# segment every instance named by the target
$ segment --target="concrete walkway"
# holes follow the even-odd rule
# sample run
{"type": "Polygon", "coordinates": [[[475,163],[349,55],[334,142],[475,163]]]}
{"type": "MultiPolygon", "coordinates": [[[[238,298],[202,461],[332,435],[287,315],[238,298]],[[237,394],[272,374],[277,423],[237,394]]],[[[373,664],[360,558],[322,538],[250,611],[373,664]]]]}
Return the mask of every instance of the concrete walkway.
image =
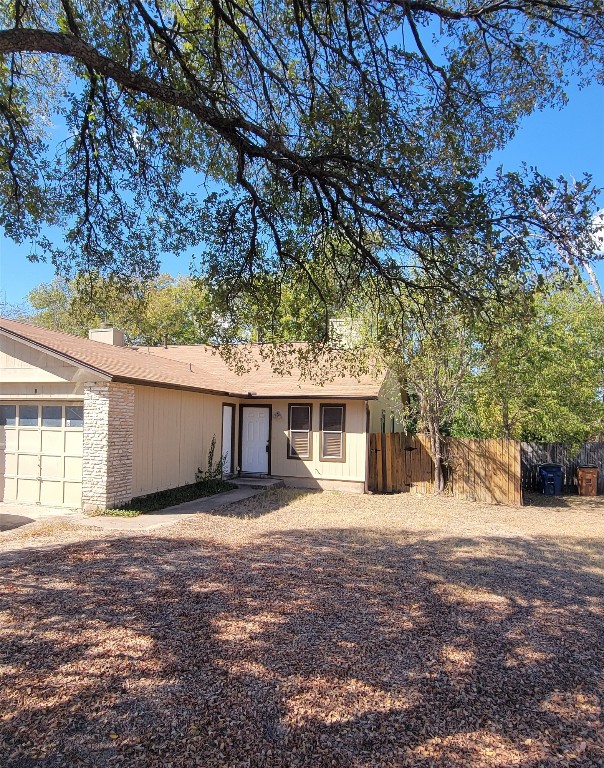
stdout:
{"type": "Polygon", "coordinates": [[[80,509],[63,507],[55,507],[38,504],[19,503],[9,502],[0,502],[0,514],[7,515],[14,515],[27,516],[34,520],[42,518],[57,517],[71,517],[79,515],[81,511],[80,509]]]}
{"type": "Polygon", "coordinates": [[[211,512],[221,507],[234,504],[262,493],[271,488],[284,486],[283,481],[273,478],[238,478],[230,481],[238,487],[234,490],[212,496],[202,498],[135,517],[119,517],[99,515],[88,515],[77,509],[47,507],[40,505],[0,503],[0,532],[11,530],[41,519],[56,518],[65,518],[79,525],[113,531],[139,531],[150,530],[174,524],[189,515],[211,512]]]}
{"type": "Polygon", "coordinates": [[[90,516],[82,515],[77,524],[111,530],[137,531],[146,530],[151,530],[176,523],[188,515],[211,512],[221,507],[234,504],[262,493],[271,488],[284,486],[283,481],[272,478],[246,478],[229,481],[238,486],[235,490],[224,493],[187,502],[150,513],[143,514],[136,517],[90,516]]]}
{"type": "Polygon", "coordinates": [[[62,507],[60,508],[34,504],[21,504],[6,502],[0,502],[0,532],[12,530],[23,526],[41,519],[56,518],[65,518],[78,520],[82,515],[81,510],[62,507]]]}

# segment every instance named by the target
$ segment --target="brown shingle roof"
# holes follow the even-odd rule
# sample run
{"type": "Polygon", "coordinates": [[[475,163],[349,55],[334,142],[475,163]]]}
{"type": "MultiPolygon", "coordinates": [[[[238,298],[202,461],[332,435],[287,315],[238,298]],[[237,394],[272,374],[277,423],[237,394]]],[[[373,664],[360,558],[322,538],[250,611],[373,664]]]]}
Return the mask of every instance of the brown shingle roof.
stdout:
{"type": "Polygon", "coordinates": [[[58,354],[75,365],[81,365],[115,381],[179,388],[217,394],[261,398],[281,397],[300,398],[348,398],[373,399],[377,397],[385,375],[355,377],[345,374],[322,383],[302,378],[297,367],[289,365],[286,373],[278,374],[273,371],[270,361],[263,359],[257,346],[246,346],[252,369],[241,375],[230,369],[214,348],[205,345],[131,348],[115,346],[35,326],[31,324],[0,318],[0,331],[13,338],[31,343],[45,351],[58,354]]]}
{"type": "Polygon", "coordinates": [[[209,373],[194,371],[188,363],[174,360],[162,360],[150,354],[140,354],[135,348],[119,347],[60,332],[38,327],[31,324],[0,318],[0,330],[14,338],[32,343],[42,349],[51,353],[55,352],[76,365],[81,365],[110,378],[111,380],[174,387],[223,394],[227,394],[224,386],[209,373]]]}
{"type": "MultiPolygon", "coordinates": [[[[235,373],[217,352],[216,348],[203,345],[152,347],[148,348],[152,355],[166,359],[177,360],[192,364],[194,369],[208,371],[215,378],[225,383],[229,391],[238,391],[243,395],[268,398],[275,397],[304,398],[343,398],[376,399],[385,378],[385,372],[376,371],[374,375],[362,375],[358,378],[346,373],[333,377],[333,370],[326,381],[308,379],[301,376],[300,370],[294,362],[288,366],[287,373],[275,373],[270,360],[263,358],[259,345],[245,345],[245,357],[250,367],[248,372],[241,374],[235,373]]],[[[293,346],[298,348],[307,346],[298,344],[293,346]]],[[[323,362],[323,366],[330,364],[328,360],[323,362]]]]}

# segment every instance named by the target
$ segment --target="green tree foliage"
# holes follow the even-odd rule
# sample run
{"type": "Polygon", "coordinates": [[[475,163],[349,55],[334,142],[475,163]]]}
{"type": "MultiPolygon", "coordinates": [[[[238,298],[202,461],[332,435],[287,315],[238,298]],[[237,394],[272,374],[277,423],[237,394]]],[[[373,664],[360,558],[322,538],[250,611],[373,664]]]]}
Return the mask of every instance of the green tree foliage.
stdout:
{"type": "Polygon", "coordinates": [[[481,342],[481,360],[471,379],[466,407],[456,415],[455,434],[479,437],[502,437],[549,442],[559,441],[575,446],[604,432],[604,307],[582,285],[572,289],[547,291],[536,295],[530,312],[510,318],[481,342]]]}
{"type": "Polygon", "coordinates": [[[226,275],[211,282],[210,289],[211,299],[216,315],[222,321],[215,329],[216,338],[224,342],[244,340],[266,343],[275,343],[304,341],[316,344],[329,342],[330,320],[345,312],[349,314],[368,304],[371,295],[358,283],[353,292],[342,293],[337,260],[332,257],[337,248],[325,236],[306,249],[296,264],[276,274],[268,270],[258,270],[238,279],[237,283],[245,282],[245,289],[242,293],[226,275]]]}
{"type": "Polygon", "coordinates": [[[415,302],[403,305],[389,296],[356,316],[359,345],[369,354],[383,359],[396,376],[391,384],[394,404],[401,389],[408,397],[399,408],[408,430],[428,433],[435,462],[435,493],[444,490],[443,463],[446,459],[441,436],[489,438],[505,437],[546,442],[563,442],[572,447],[604,432],[604,306],[582,283],[563,287],[553,277],[538,290],[528,293],[517,283],[514,302],[502,306],[495,297],[472,314],[465,304],[452,302],[444,297],[440,302],[430,303],[421,291],[415,302]]]}
{"type": "Polygon", "coordinates": [[[90,328],[98,327],[102,322],[108,322],[123,330],[131,343],[147,344],[170,343],[191,344],[208,342],[211,336],[212,318],[206,293],[199,283],[188,277],[173,278],[166,274],[152,280],[123,282],[93,274],[80,274],[69,280],[58,278],[48,284],[42,284],[29,293],[29,302],[35,311],[29,321],[48,328],[85,336],[90,328]]]}
{"type": "MultiPolygon", "coordinates": [[[[14,240],[32,239],[63,273],[89,272],[144,278],[157,272],[160,252],[202,251],[202,271],[211,287],[224,289],[244,308],[259,283],[273,305],[280,300],[273,281],[309,271],[306,254],[329,232],[328,255],[344,296],[359,283],[380,285],[396,295],[415,289],[419,272],[424,290],[445,291],[470,302],[483,299],[479,288],[504,282],[511,270],[528,278],[572,250],[574,265],[590,258],[594,246],[587,228],[593,201],[589,178],[572,185],[546,179],[533,169],[482,179],[486,159],[512,136],[520,118],[537,108],[564,102],[566,78],[576,75],[586,82],[603,74],[604,26],[601,0],[520,0],[516,3],[407,0],[345,1],[166,0],[6,0],[0,9],[0,224],[14,240]],[[45,223],[61,226],[65,243],[53,245],[43,237],[45,223]],[[67,136],[58,136],[51,127],[64,121],[67,136]]],[[[322,282],[307,277],[303,285],[326,305],[322,282]]]]}
{"type": "Polygon", "coordinates": [[[429,435],[435,467],[434,493],[438,494],[445,490],[444,463],[446,458],[442,436],[447,433],[466,401],[473,371],[480,358],[480,349],[476,342],[476,318],[469,314],[463,304],[443,300],[437,303],[426,302],[426,294],[421,294],[416,305],[408,305],[403,312],[399,303],[391,300],[383,301],[377,312],[370,310],[361,316],[360,344],[375,358],[383,360],[394,375],[389,385],[393,392],[385,392],[391,399],[393,408],[406,426],[408,432],[424,432],[429,435]]]}

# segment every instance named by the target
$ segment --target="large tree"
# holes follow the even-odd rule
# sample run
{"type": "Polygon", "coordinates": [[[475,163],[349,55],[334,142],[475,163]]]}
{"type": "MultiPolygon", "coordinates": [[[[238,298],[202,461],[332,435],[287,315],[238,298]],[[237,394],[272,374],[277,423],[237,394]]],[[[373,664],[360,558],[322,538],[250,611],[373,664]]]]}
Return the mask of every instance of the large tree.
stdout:
{"type": "Polygon", "coordinates": [[[182,344],[209,343],[215,324],[207,294],[202,284],[188,277],[175,278],[164,274],[155,279],[120,281],[114,278],[105,278],[95,273],[81,273],[70,279],[57,278],[48,284],[42,284],[31,291],[28,297],[33,312],[20,311],[19,317],[41,326],[86,337],[89,330],[107,321],[123,330],[129,343],[156,345],[164,342],[182,344]]]}
{"type": "Polygon", "coordinates": [[[352,335],[359,345],[356,355],[370,350],[385,361],[395,376],[391,381],[392,400],[408,430],[428,433],[435,465],[435,493],[444,491],[445,435],[485,438],[507,438],[548,442],[562,442],[574,447],[604,431],[604,304],[582,281],[561,286],[557,275],[552,275],[536,289],[527,292],[522,283],[511,281],[507,289],[515,301],[503,306],[495,294],[473,312],[462,302],[454,302],[444,296],[435,302],[429,294],[417,292],[412,303],[407,293],[405,306],[385,293],[380,306],[371,305],[359,313],[358,303],[352,302],[352,313],[356,312],[356,326],[352,335]],[[402,404],[396,404],[401,391],[408,396],[402,404]]]}
{"type": "Polygon", "coordinates": [[[479,352],[471,325],[463,313],[456,312],[454,307],[431,307],[420,322],[406,323],[401,334],[397,352],[390,359],[392,368],[398,375],[398,385],[407,392],[408,398],[403,402],[401,415],[419,431],[426,432],[429,436],[434,464],[434,491],[437,495],[445,490],[445,473],[446,453],[443,435],[450,427],[466,400],[473,367],[479,358],[479,352]]]}
{"type": "Polygon", "coordinates": [[[547,442],[564,442],[574,447],[604,432],[604,308],[600,300],[580,284],[563,290],[550,286],[536,294],[523,313],[509,313],[497,329],[480,329],[476,337],[480,353],[467,390],[467,399],[456,415],[454,430],[456,434],[477,437],[500,437],[547,442]]]}
{"type": "Polygon", "coordinates": [[[257,273],[276,279],[302,274],[301,288],[328,303],[306,262],[309,248],[326,241],[342,291],[376,276],[395,296],[419,284],[472,301],[482,299],[476,286],[499,285],[501,274],[558,260],[560,251],[571,253],[575,264],[589,257],[594,247],[586,227],[593,199],[588,180],[572,186],[546,179],[533,169],[481,181],[485,159],[512,136],[520,118],[536,108],[565,101],[565,80],[577,74],[584,82],[602,75],[604,40],[602,0],[526,0],[487,2],[404,0],[169,0],[6,0],[0,9],[0,221],[10,238],[35,241],[60,269],[144,276],[157,270],[160,252],[203,248],[203,270],[211,284],[229,284],[232,296],[247,292],[257,273]],[[44,223],[62,226],[64,243],[46,241],[44,223]]]}

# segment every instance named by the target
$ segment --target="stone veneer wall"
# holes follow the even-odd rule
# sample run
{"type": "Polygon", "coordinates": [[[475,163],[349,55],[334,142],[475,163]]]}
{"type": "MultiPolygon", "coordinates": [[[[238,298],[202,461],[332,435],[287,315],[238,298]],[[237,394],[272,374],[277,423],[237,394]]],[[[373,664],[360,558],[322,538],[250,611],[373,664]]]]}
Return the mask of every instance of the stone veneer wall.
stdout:
{"type": "Polygon", "coordinates": [[[84,388],[84,427],[82,504],[84,509],[104,509],[128,501],[132,496],[133,445],[134,425],[134,407],[135,391],[133,385],[106,382],[95,384],[86,384],[84,388]]]}

